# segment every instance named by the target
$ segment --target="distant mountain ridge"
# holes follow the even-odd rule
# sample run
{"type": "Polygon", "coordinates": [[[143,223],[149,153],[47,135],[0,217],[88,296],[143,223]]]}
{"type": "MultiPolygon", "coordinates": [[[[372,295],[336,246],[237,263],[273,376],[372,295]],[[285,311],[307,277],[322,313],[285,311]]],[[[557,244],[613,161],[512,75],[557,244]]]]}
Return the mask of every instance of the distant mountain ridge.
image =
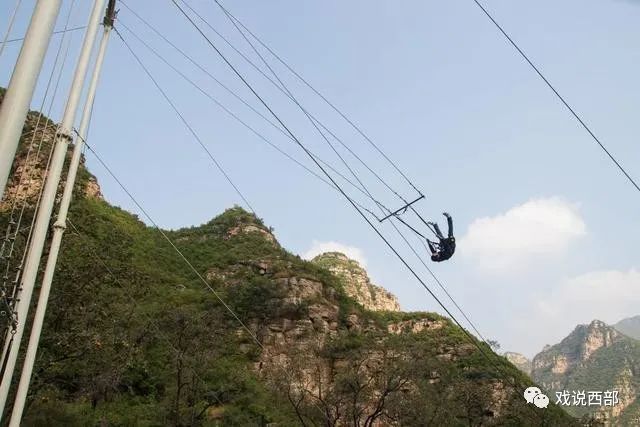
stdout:
{"type": "Polygon", "coordinates": [[[634,420],[640,419],[640,403],[637,398],[640,387],[640,341],[630,338],[602,321],[594,320],[588,325],[579,325],[565,338],[558,344],[547,347],[532,360],[531,378],[543,387],[555,403],[557,392],[589,391],[602,392],[617,390],[619,394],[619,404],[612,406],[564,406],[568,413],[578,417],[591,415],[601,420],[610,420],[616,425],[638,425],[634,420]]]}
{"type": "Polygon", "coordinates": [[[620,332],[630,337],[635,339],[640,340],[640,315],[624,319],[612,326],[620,332]]]}

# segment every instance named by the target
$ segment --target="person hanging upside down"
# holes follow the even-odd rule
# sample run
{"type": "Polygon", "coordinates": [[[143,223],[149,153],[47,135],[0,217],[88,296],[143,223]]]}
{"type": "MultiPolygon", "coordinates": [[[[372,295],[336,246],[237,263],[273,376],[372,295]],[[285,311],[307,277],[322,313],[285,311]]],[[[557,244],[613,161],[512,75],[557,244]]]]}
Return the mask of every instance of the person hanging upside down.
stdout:
{"type": "Polygon", "coordinates": [[[448,237],[444,237],[437,223],[433,222],[428,222],[432,226],[439,240],[438,243],[427,240],[431,253],[431,260],[435,262],[441,262],[450,259],[454,254],[456,245],[455,242],[455,238],[453,235],[453,226],[452,217],[446,212],[442,214],[447,218],[448,226],[448,237]]]}

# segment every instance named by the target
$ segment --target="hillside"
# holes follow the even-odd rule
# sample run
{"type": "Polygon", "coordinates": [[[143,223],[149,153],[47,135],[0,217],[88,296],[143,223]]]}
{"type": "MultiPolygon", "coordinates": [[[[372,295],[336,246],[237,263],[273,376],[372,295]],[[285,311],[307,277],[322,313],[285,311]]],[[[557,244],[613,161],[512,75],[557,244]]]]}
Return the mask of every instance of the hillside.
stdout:
{"type": "Polygon", "coordinates": [[[629,318],[624,319],[612,326],[620,332],[630,337],[635,339],[640,340],[640,315],[629,318]]]}
{"type": "MultiPolygon", "coordinates": [[[[192,271],[157,230],[147,226],[135,216],[101,199],[94,177],[83,168],[70,214],[71,224],[64,239],[23,426],[158,426],[234,426],[353,425],[357,426],[480,425],[576,425],[575,421],[554,404],[543,410],[524,403],[522,391],[531,381],[502,358],[495,358],[502,372],[484,359],[457,326],[438,314],[367,310],[345,291],[354,285],[348,278],[286,251],[263,221],[235,206],[205,224],[165,233],[198,272],[192,271]]],[[[0,207],[0,227],[7,228],[15,191],[0,207]]],[[[25,189],[29,202],[24,221],[31,218],[31,199],[37,192],[38,178],[25,189]]],[[[39,157],[34,173],[41,178],[44,164],[39,157]]],[[[16,253],[20,255],[24,239],[16,239],[16,253]]]]}
{"type": "Polygon", "coordinates": [[[636,398],[640,389],[640,342],[627,337],[601,321],[596,320],[588,325],[580,325],[570,334],[558,344],[546,348],[534,358],[531,377],[554,396],[556,392],[569,391],[598,391],[619,390],[619,404],[612,407],[603,407],[599,409],[594,406],[566,406],[567,411],[576,416],[587,414],[595,414],[601,419],[609,419],[616,425],[637,425],[634,421],[640,418],[640,404],[636,398]]]}

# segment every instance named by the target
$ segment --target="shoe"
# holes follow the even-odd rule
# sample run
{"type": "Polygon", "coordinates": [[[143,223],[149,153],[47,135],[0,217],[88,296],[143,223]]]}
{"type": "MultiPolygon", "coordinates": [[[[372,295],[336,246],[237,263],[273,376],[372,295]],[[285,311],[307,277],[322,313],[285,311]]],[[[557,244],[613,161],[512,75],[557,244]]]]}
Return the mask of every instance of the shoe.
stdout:
{"type": "Polygon", "coordinates": [[[446,212],[444,212],[443,215],[448,218],[450,217],[450,214],[446,212]]]}

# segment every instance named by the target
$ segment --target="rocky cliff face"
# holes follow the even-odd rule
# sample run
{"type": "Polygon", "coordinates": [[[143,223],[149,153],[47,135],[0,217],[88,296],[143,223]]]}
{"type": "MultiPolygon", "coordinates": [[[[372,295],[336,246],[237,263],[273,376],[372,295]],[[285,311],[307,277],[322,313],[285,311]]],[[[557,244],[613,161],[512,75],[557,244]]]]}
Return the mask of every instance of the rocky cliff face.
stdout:
{"type": "Polygon", "coordinates": [[[382,287],[372,284],[367,272],[360,266],[358,262],[349,258],[344,254],[336,252],[328,252],[315,257],[312,261],[335,274],[341,279],[347,294],[358,302],[366,309],[376,311],[400,311],[400,306],[396,296],[387,291],[382,287]]]}
{"type": "MultiPolygon", "coordinates": [[[[9,178],[5,194],[0,203],[0,211],[9,211],[17,200],[19,206],[26,200],[27,206],[31,207],[35,205],[40,190],[43,184],[50,151],[56,134],[57,124],[36,112],[32,111],[27,115],[20,142],[12,168],[12,172],[9,178]]],[[[102,193],[95,177],[87,172],[82,165],[78,175],[76,190],[87,197],[102,198],[102,193]]],[[[60,195],[64,185],[64,179],[73,148],[71,145],[67,157],[64,172],[59,188],[60,195]]],[[[4,97],[4,91],[0,91],[0,105],[4,97]]]]}
{"type": "Polygon", "coordinates": [[[590,325],[580,325],[568,336],[557,345],[549,347],[534,357],[532,365],[532,371],[534,375],[540,377],[544,375],[543,385],[548,388],[557,389],[563,384],[566,374],[576,369],[582,363],[588,360],[599,349],[610,346],[615,342],[622,338],[620,333],[598,320],[594,320],[590,325]]]}
{"type": "Polygon", "coordinates": [[[532,362],[522,354],[513,352],[506,352],[502,355],[510,362],[516,366],[520,370],[528,375],[531,373],[532,366],[532,362]]]}
{"type": "Polygon", "coordinates": [[[637,400],[637,395],[640,390],[640,343],[625,336],[612,327],[598,320],[594,320],[590,325],[578,325],[575,330],[558,344],[547,347],[533,359],[531,377],[553,396],[558,392],[595,392],[618,391],[619,403],[613,406],[589,405],[572,405],[566,407],[567,411],[577,416],[590,414],[615,425],[635,425],[625,423],[640,416],[640,407],[637,400]]]}

